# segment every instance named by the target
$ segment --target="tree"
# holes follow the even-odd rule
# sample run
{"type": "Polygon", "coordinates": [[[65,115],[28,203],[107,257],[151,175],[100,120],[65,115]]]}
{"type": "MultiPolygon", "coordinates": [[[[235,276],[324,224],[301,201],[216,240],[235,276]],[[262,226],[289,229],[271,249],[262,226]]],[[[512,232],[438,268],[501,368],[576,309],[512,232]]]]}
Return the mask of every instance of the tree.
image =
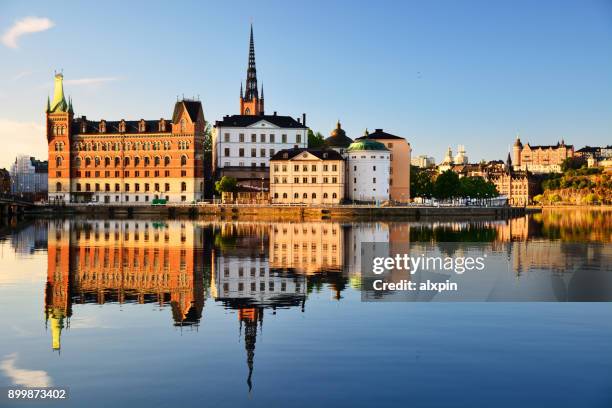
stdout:
{"type": "Polygon", "coordinates": [[[235,191],[237,183],[237,180],[233,177],[223,176],[220,180],[215,183],[215,189],[220,193],[227,192],[231,192],[235,191]]]}
{"type": "Polygon", "coordinates": [[[564,160],[563,161],[561,165],[561,169],[564,173],[565,172],[571,169],[577,170],[586,165],[586,160],[582,157],[575,156],[573,157],[569,157],[564,160]]]}
{"type": "Polygon", "coordinates": [[[450,170],[446,170],[437,177],[433,186],[433,196],[438,199],[447,199],[457,197],[460,195],[460,186],[459,177],[454,171],[450,170]]]}
{"type": "Polygon", "coordinates": [[[429,172],[416,166],[411,166],[410,171],[411,171],[410,180],[410,193],[411,197],[416,197],[431,198],[433,193],[433,183],[429,172]]]}
{"type": "Polygon", "coordinates": [[[212,126],[210,123],[206,123],[204,134],[203,150],[206,151],[211,151],[212,149],[212,126]]]}
{"type": "Polygon", "coordinates": [[[324,144],[324,139],[323,135],[319,132],[314,133],[311,129],[308,129],[308,147],[311,148],[318,148],[323,146],[324,144]]]}
{"type": "Polygon", "coordinates": [[[494,183],[487,181],[482,177],[478,176],[473,177],[464,177],[460,179],[460,193],[459,191],[461,197],[480,198],[490,198],[495,197],[499,195],[496,187],[494,183]]]}

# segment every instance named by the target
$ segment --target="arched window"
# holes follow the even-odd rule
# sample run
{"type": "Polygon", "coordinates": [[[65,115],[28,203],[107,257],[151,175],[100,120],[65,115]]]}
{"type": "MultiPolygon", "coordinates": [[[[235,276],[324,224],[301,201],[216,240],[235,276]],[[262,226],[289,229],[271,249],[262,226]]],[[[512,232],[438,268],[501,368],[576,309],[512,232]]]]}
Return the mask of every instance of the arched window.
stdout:
{"type": "Polygon", "coordinates": [[[99,157],[95,157],[94,162],[96,167],[100,166],[100,159],[99,157]]]}
{"type": "Polygon", "coordinates": [[[144,160],[144,164],[145,166],[149,166],[150,164],[150,159],[149,157],[145,157],[144,160]]]}
{"type": "Polygon", "coordinates": [[[303,193],[303,198],[306,199],[307,199],[307,193],[303,193]]]}
{"type": "Polygon", "coordinates": [[[57,182],[56,185],[56,192],[61,192],[62,190],[62,186],[61,182],[57,182]]]}
{"type": "Polygon", "coordinates": [[[88,157],[86,157],[85,160],[85,166],[88,167],[91,165],[91,159],[88,157]]]}
{"type": "Polygon", "coordinates": [[[328,197],[328,193],[324,193],[323,196],[324,199],[327,199],[328,197]]]}
{"type": "Polygon", "coordinates": [[[156,156],[154,159],[154,166],[159,166],[160,164],[160,158],[156,156]]]}
{"type": "Polygon", "coordinates": [[[105,161],[104,162],[106,167],[110,166],[111,165],[111,161],[109,157],[105,157],[105,161]]]}
{"type": "Polygon", "coordinates": [[[187,156],[183,155],[182,157],[181,155],[181,166],[186,166],[187,164],[187,156]]]}
{"type": "Polygon", "coordinates": [[[333,193],[332,196],[333,199],[336,199],[337,198],[337,194],[335,193],[333,193]]]}
{"type": "Polygon", "coordinates": [[[287,193],[283,193],[283,197],[284,199],[288,198],[288,197],[287,193]]]}
{"type": "Polygon", "coordinates": [[[80,157],[76,157],[75,160],[75,167],[80,167],[81,165],[81,159],[80,157]]]}
{"type": "Polygon", "coordinates": [[[187,187],[185,182],[182,182],[181,185],[181,190],[182,192],[186,191],[187,187]]]}
{"type": "Polygon", "coordinates": [[[56,156],[56,167],[61,167],[62,163],[62,158],[58,156],[57,158],[56,156]]]}
{"type": "Polygon", "coordinates": [[[119,167],[120,165],[120,159],[119,157],[115,157],[114,161],[115,165],[115,167],[119,167]]]}
{"type": "Polygon", "coordinates": [[[171,160],[169,156],[165,156],[164,161],[164,165],[166,166],[170,165],[170,160],[171,160]]]}
{"type": "Polygon", "coordinates": [[[134,157],[134,166],[139,166],[140,162],[140,158],[138,157],[134,157]]]}
{"type": "Polygon", "coordinates": [[[250,108],[246,108],[245,111],[245,115],[250,115],[250,108]]]}
{"type": "Polygon", "coordinates": [[[312,193],[312,199],[316,199],[316,193],[312,193]]]}
{"type": "Polygon", "coordinates": [[[129,166],[130,164],[130,159],[129,157],[125,157],[124,160],[124,166],[129,166]]]}
{"type": "Polygon", "coordinates": [[[299,196],[299,194],[298,193],[294,193],[294,197],[296,200],[299,196]]]}

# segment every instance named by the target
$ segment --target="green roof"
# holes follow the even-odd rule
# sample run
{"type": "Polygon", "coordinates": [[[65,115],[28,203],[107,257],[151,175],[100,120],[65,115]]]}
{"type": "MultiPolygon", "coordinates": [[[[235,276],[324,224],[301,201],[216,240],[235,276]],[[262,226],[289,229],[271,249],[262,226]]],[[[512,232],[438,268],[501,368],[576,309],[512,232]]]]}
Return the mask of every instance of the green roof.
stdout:
{"type": "Polygon", "coordinates": [[[382,143],[372,140],[366,139],[361,139],[357,140],[350,144],[347,150],[348,152],[357,151],[389,151],[382,143]]]}

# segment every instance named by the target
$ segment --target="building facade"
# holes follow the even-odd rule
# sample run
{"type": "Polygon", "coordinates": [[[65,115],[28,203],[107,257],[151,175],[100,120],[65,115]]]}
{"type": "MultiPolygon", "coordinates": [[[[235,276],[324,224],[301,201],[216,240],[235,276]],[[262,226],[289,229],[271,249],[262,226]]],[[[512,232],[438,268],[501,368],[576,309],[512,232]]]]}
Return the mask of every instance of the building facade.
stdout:
{"type": "Polygon", "coordinates": [[[383,129],[377,129],[372,133],[368,133],[355,140],[366,139],[374,140],[381,143],[391,152],[390,157],[391,165],[389,183],[389,199],[395,202],[405,203],[410,201],[410,175],[411,153],[411,147],[405,138],[384,132],[383,129]]]}
{"type": "Polygon", "coordinates": [[[337,151],[330,149],[321,150],[301,148],[295,148],[281,151],[275,154],[271,161],[270,178],[270,199],[272,204],[338,204],[344,199],[345,183],[345,163],[343,158],[337,151]]]}
{"type": "Polygon", "coordinates": [[[201,101],[182,100],[175,103],[172,119],[146,120],[92,121],[83,116],[75,119],[71,100],[67,104],[63,90],[63,74],[57,74],[55,78],[55,89],[53,102],[47,104],[47,134],[49,157],[49,200],[57,202],[81,202],[135,204],[148,204],[155,199],[162,199],[168,202],[193,202],[203,198],[204,184],[204,141],[205,121],[201,101]]]}
{"type": "Polygon", "coordinates": [[[555,145],[537,145],[531,146],[528,142],[524,147],[518,136],[513,147],[513,161],[515,170],[529,171],[535,173],[542,173],[561,172],[561,164],[566,158],[574,157],[574,149],[573,145],[568,145],[562,140],[555,145]]]}
{"type": "Polygon", "coordinates": [[[431,168],[435,167],[435,158],[425,155],[420,155],[410,160],[411,161],[411,165],[414,166],[422,168],[431,168]]]}
{"type": "Polygon", "coordinates": [[[358,139],[349,146],[346,152],[347,156],[348,178],[348,197],[351,201],[366,202],[380,202],[389,200],[390,194],[391,160],[391,152],[381,143],[377,141],[368,139],[358,139]]]}
{"type": "Polygon", "coordinates": [[[213,149],[212,156],[213,168],[216,179],[225,176],[237,178],[239,189],[256,191],[267,190],[269,186],[269,169],[270,159],[276,152],[286,149],[307,147],[308,137],[305,114],[299,119],[279,115],[275,112],[271,115],[265,115],[263,86],[260,93],[258,89],[254,47],[253,30],[251,25],[249,54],[246,84],[246,91],[243,92],[242,83],[240,91],[240,115],[227,115],[220,121],[216,122],[213,132],[213,149]]]}
{"type": "Polygon", "coordinates": [[[10,170],[11,190],[13,194],[46,195],[48,188],[48,162],[39,160],[26,155],[21,155],[17,157],[10,170]]]}
{"type": "Polygon", "coordinates": [[[1,167],[0,172],[0,194],[10,194],[12,186],[11,185],[11,176],[9,171],[1,167]]]}

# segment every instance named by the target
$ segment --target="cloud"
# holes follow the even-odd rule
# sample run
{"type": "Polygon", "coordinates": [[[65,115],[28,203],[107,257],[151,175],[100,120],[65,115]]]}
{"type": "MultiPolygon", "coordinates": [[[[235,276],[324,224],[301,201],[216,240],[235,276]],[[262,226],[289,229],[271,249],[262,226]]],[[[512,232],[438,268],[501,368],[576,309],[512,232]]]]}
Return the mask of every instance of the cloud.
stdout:
{"type": "Polygon", "coordinates": [[[44,31],[51,28],[55,25],[49,18],[30,17],[26,17],[18,21],[6,31],[1,38],[2,43],[7,47],[17,49],[18,47],[17,40],[22,36],[28,34],[44,31]]]}
{"type": "Polygon", "coordinates": [[[95,78],[90,78],[70,79],[64,80],[64,83],[68,85],[80,86],[97,85],[108,82],[116,81],[121,78],[115,77],[93,77],[95,78]]]}
{"type": "MultiPolygon", "coordinates": [[[[0,151],[0,167],[8,168],[14,162],[17,155],[24,154],[34,156],[42,160],[46,160],[48,155],[45,127],[43,124],[34,122],[21,122],[0,118],[0,140],[6,141],[0,151]]],[[[39,111],[43,112],[45,107],[42,103],[39,111]]]]}
{"type": "Polygon", "coordinates": [[[16,367],[15,363],[17,359],[17,353],[13,353],[5,357],[3,361],[0,364],[0,368],[8,378],[9,377],[14,385],[33,388],[40,387],[49,387],[53,385],[50,377],[46,371],[40,370],[34,370],[24,369],[16,367]]]}

